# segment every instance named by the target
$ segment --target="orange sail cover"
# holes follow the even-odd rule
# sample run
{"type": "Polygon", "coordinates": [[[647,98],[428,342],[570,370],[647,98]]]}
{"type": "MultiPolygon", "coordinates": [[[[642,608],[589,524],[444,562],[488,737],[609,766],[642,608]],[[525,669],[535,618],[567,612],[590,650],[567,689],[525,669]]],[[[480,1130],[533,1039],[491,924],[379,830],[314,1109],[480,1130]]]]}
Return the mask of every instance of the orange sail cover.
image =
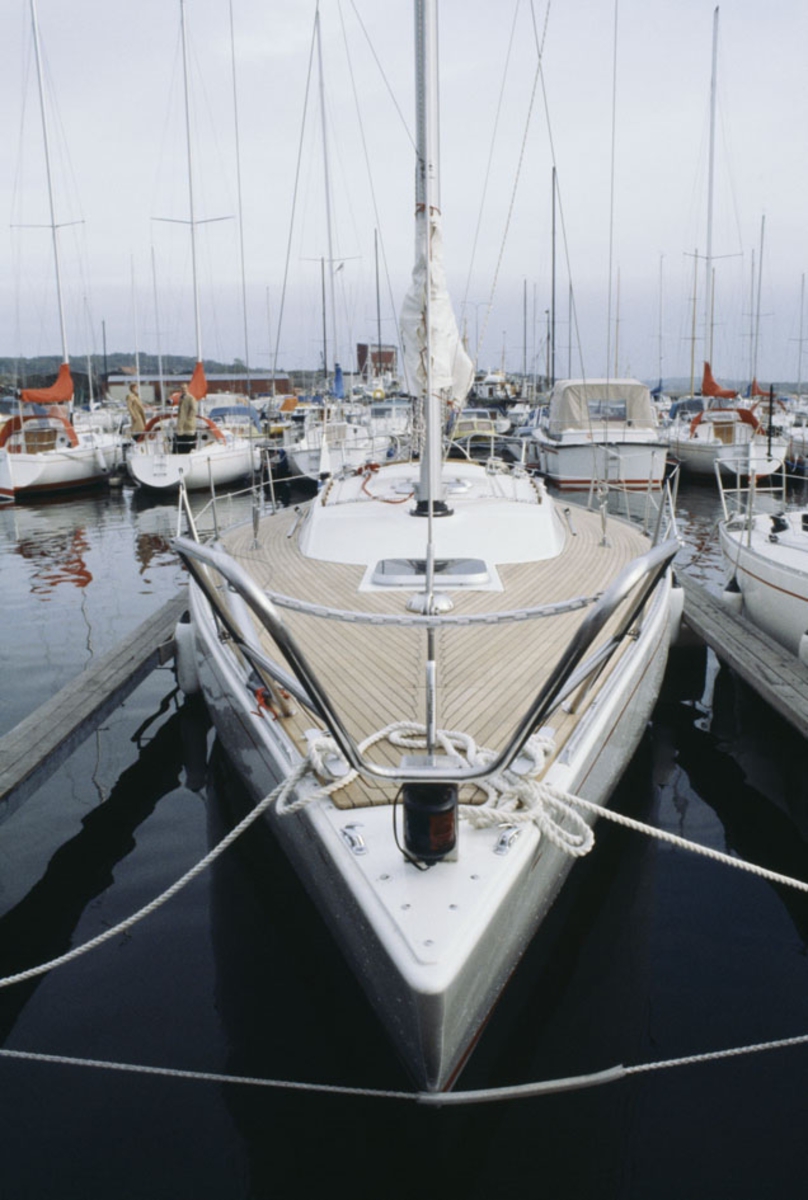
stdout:
{"type": "Polygon", "coordinates": [[[754,379],[750,390],[750,395],[753,397],[761,397],[768,396],[768,392],[760,387],[756,379],[754,379]]]}
{"type": "Polygon", "coordinates": [[[73,396],[73,383],[68,363],[62,363],[59,369],[57,377],[54,383],[48,387],[39,389],[22,389],[21,394],[22,401],[28,403],[51,404],[62,404],[69,403],[73,396]]]}
{"type": "Polygon", "coordinates": [[[704,366],[702,386],[702,395],[724,399],[732,399],[738,397],[738,392],[733,390],[720,387],[715,380],[712,374],[711,368],[709,363],[705,361],[704,366]]]}
{"type": "Polygon", "coordinates": [[[198,400],[203,399],[207,394],[207,383],[202,362],[197,362],[188,386],[190,393],[198,400]]]}

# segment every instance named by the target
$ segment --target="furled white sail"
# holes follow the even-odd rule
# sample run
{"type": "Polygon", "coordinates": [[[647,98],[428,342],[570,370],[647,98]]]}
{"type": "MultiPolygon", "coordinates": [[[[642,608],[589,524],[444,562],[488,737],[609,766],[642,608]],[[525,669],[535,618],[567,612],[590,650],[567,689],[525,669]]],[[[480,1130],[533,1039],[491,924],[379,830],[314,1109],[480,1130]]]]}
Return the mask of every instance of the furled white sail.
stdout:
{"type": "Polygon", "coordinates": [[[442,399],[452,401],[456,407],[462,407],[473,381],[474,367],[461,341],[449,294],[443,262],[443,244],[440,214],[433,208],[430,221],[431,261],[427,270],[427,243],[425,214],[418,212],[416,223],[416,252],[411,285],[402,304],[401,322],[405,375],[408,388],[418,396],[424,396],[427,387],[426,280],[431,276],[430,313],[431,321],[432,385],[434,393],[442,399]]]}

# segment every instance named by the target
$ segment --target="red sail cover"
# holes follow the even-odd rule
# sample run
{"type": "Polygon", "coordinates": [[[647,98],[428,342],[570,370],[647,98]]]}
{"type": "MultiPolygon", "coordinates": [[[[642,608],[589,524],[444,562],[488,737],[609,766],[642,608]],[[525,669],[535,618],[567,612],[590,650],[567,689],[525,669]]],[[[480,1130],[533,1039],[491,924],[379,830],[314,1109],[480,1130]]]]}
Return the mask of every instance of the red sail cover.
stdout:
{"type": "Polygon", "coordinates": [[[738,392],[733,390],[720,387],[715,380],[712,374],[711,368],[709,363],[705,361],[704,366],[702,386],[702,395],[724,399],[732,399],[738,397],[738,392]]]}
{"type": "Polygon", "coordinates": [[[763,397],[768,395],[768,392],[763,389],[761,389],[756,379],[754,379],[751,386],[750,395],[753,397],[763,397]]]}
{"type": "Polygon", "coordinates": [[[198,400],[203,399],[207,394],[207,383],[202,362],[197,362],[188,386],[190,393],[198,400]]]}
{"type": "Polygon", "coordinates": [[[73,396],[73,383],[68,363],[62,363],[59,369],[57,377],[54,383],[48,387],[40,389],[25,389],[21,391],[21,398],[23,402],[45,404],[62,404],[69,403],[73,396]]]}

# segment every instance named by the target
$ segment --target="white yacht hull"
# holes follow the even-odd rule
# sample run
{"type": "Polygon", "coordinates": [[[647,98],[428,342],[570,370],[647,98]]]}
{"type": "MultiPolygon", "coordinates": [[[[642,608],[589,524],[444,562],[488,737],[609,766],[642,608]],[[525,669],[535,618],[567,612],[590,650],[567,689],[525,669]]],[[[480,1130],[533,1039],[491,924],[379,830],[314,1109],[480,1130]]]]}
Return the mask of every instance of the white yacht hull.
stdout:
{"type": "Polygon", "coordinates": [[[538,430],[532,435],[536,445],[530,459],[534,461],[537,455],[541,471],[561,489],[583,490],[599,480],[617,484],[632,490],[644,490],[650,487],[660,489],[664,483],[667,448],[658,442],[558,441],[546,437],[538,430]]]}
{"type": "Polygon", "coordinates": [[[127,456],[127,468],[130,476],[136,484],[151,491],[168,493],[177,491],[182,479],[187,490],[199,490],[215,486],[223,486],[238,482],[250,476],[256,466],[256,456],[261,453],[247,440],[239,439],[234,443],[210,443],[187,454],[178,454],[167,451],[158,443],[134,443],[127,456]]]}
{"type": "Polygon", "coordinates": [[[783,438],[772,438],[770,447],[767,439],[760,437],[737,443],[672,434],[668,443],[670,452],[680,463],[683,470],[693,475],[715,479],[716,465],[728,475],[771,475],[781,467],[788,449],[788,441],[783,438]]]}
{"type": "Polygon", "coordinates": [[[775,542],[769,540],[772,529],[772,518],[761,513],[754,516],[751,542],[740,521],[732,523],[722,522],[719,527],[721,547],[724,558],[740,589],[743,602],[743,616],[795,655],[800,655],[801,642],[808,631],[808,532],[803,531],[802,520],[805,509],[794,512],[785,512],[780,519],[788,522],[788,528],[777,533],[775,542]]]}
{"type": "MultiPolygon", "coordinates": [[[[433,1092],[450,1088],[474,1045],[497,998],[572,868],[575,860],[542,838],[533,824],[526,825],[504,854],[495,852],[504,827],[477,829],[461,820],[457,861],[442,861],[423,873],[405,862],[391,835],[391,812],[387,806],[340,811],[328,800],[315,800],[295,815],[279,816],[270,808],[269,820],[419,1087],[433,1092]],[[357,854],[351,848],[358,837],[365,852],[357,854]]],[[[633,641],[566,751],[549,770],[546,781],[601,805],[606,802],[641,738],[661,684],[669,647],[669,579],[662,581],[637,640],[633,641]]],[[[257,705],[243,666],[220,639],[206,602],[192,585],[191,608],[201,686],[220,737],[257,801],[285,779],[300,757],[279,722],[269,720],[257,705]]]]}
{"type": "Polygon", "coordinates": [[[370,462],[386,461],[395,444],[393,438],[387,435],[368,436],[359,429],[355,435],[332,441],[327,435],[325,449],[322,443],[322,432],[318,429],[297,442],[290,442],[285,448],[291,475],[318,481],[323,474],[336,473],[346,468],[355,470],[370,462]]]}
{"type": "Polygon", "coordinates": [[[6,502],[105,485],[121,459],[121,444],[118,436],[86,432],[78,435],[78,445],[39,452],[14,452],[0,448],[0,500],[6,502]]]}

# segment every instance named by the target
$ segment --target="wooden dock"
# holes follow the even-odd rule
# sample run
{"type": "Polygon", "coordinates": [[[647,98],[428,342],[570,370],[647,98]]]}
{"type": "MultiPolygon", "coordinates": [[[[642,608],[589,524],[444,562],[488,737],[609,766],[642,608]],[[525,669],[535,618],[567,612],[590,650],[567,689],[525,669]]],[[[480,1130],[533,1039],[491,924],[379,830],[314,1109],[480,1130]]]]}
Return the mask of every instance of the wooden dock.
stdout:
{"type": "Polygon", "coordinates": [[[169,601],[114,650],[97,660],[47,702],[0,739],[0,821],[10,814],[23,800],[45,782],[98,724],[123,701],[156,665],[172,658],[175,625],[187,607],[187,597],[184,592],[169,601]]]}
{"type": "Polygon", "coordinates": [[[734,671],[772,707],[804,736],[808,738],[808,669],[792,654],[741,616],[731,613],[716,595],[691,579],[680,575],[678,579],[685,591],[684,620],[687,626],[714,651],[717,657],[734,671]]]}

